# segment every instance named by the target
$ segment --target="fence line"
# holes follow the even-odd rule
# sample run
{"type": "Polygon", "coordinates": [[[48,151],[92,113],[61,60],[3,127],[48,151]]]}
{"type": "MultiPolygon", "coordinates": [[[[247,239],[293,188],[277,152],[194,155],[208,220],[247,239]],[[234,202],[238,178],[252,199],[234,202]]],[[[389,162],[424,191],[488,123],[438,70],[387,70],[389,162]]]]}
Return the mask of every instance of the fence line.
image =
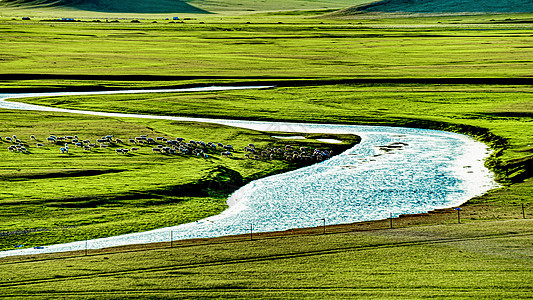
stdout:
{"type": "MultiPolygon", "coordinates": [[[[472,216],[477,212],[474,210],[469,210],[467,206],[463,208],[459,207],[434,211],[422,214],[402,215],[394,217],[391,211],[390,218],[379,220],[344,224],[326,225],[326,218],[321,218],[316,221],[323,221],[315,227],[289,229],[284,231],[264,232],[257,231],[257,225],[249,224],[249,233],[213,238],[203,238],[174,241],[174,230],[169,230],[170,240],[167,242],[163,242],[141,245],[133,245],[96,249],[89,249],[89,240],[85,238],[85,249],[76,251],[68,252],[49,253],[36,255],[29,255],[28,259],[22,256],[21,260],[12,263],[79,257],[84,256],[101,255],[142,251],[148,251],[167,248],[176,248],[255,241],[264,239],[283,238],[287,238],[299,236],[305,236],[359,232],[405,228],[423,225],[453,224],[453,210],[457,211],[457,224],[464,224],[461,220],[461,211],[463,214],[463,222],[469,216],[474,220],[478,220],[472,216]],[[133,247],[137,248],[129,249],[133,247]]],[[[518,218],[527,219],[526,207],[522,202],[520,214],[515,211],[513,217],[501,218],[500,215],[485,218],[484,220],[503,219],[516,219],[518,218]]],[[[15,256],[5,258],[16,258],[15,256]]]]}

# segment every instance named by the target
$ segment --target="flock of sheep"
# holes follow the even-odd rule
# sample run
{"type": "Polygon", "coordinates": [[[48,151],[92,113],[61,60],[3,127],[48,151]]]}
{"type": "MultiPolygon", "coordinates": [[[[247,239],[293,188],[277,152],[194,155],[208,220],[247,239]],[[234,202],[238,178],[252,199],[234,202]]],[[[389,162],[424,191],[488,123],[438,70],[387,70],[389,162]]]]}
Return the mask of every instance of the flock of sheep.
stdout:
{"type": "MultiPolygon", "coordinates": [[[[178,154],[199,156],[207,159],[212,154],[219,154],[226,157],[233,157],[236,151],[232,145],[219,143],[220,142],[187,141],[183,138],[170,139],[165,137],[157,137],[153,138],[146,135],[141,135],[136,137],[123,140],[110,135],[103,136],[93,142],[87,139],[83,140],[76,135],[72,136],[59,136],[51,135],[45,139],[47,144],[57,146],[59,146],[59,152],[64,154],[72,151],[72,148],[77,148],[85,151],[89,151],[96,148],[103,149],[113,149],[118,154],[127,154],[139,151],[143,147],[150,147],[152,153],[172,155],[178,154]]],[[[243,150],[245,159],[263,160],[282,159],[290,161],[321,161],[332,157],[332,151],[328,150],[314,149],[311,150],[306,147],[301,147],[297,149],[290,145],[286,145],[280,148],[268,148],[262,149],[256,148],[254,144],[248,144],[243,150]]],[[[14,135],[11,137],[0,137],[0,141],[10,143],[8,150],[12,152],[29,153],[28,148],[28,143],[22,141],[14,135]]],[[[35,136],[31,135],[30,140],[36,142],[36,148],[46,147],[44,143],[38,143],[35,136]]]]}

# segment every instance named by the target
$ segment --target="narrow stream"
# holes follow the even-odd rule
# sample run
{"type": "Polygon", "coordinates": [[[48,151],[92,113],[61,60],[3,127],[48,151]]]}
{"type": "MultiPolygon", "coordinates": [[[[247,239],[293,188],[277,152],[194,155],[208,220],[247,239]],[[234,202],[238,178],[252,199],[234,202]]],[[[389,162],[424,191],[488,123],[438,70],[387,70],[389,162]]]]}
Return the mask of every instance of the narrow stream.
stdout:
{"type": "MultiPolygon", "coordinates": [[[[0,94],[0,108],[9,109],[48,111],[105,116],[206,122],[271,132],[299,133],[332,133],[355,134],[362,137],[362,142],[351,149],[328,160],[308,167],[254,181],[235,192],[228,200],[229,208],[219,215],[195,222],[156,230],[87,241],[87,248],[95,249],[122,245],[170,241],[172,231],[173,240],[196,238],[204,238],[247,233],[252,225],[254,233],[320,226],[324,219],[327,225],[382,219],[403,214],[422,213],[437,209],[457,206],[498,186],[489,170],[484,167],[484,161],[490,154],[490,149],[484,144],[464,135],[439,131],[407,128],[329,124],[316,124],[227,120],[96,112],[53,108],[6,101],[11,98],[122,93],[214,91],[249,88],[270,88],[266,86],[251,86],[247,87],[215,87],[195,89],[101,92],[10,94],[0,94]]],[[[15,255],[46,253],[86,249],[85,241],[27,249],[0,252],[0,257],[15,255]]]]}

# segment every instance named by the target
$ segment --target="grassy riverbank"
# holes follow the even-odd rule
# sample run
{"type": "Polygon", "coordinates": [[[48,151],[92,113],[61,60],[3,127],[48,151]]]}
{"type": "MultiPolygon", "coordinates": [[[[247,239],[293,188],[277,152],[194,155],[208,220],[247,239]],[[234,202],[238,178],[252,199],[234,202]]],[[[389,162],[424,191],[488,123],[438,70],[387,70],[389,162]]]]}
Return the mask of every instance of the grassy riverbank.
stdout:
{"type": "Polygon", "coordinates": [[[438,85],[406,83],[402,84],[374,84],[322,85],[318,86],[286,87],[258,90],[245,90],[218,92],[161,94],[55,97],[27,100],[23,100],[31,103],[64,108],[71,108],[102,111],[121,111],[133,113],[187,116],[192,117],[235,118],[261,120],[282,120],[306,122],[368,124],[427,128],[459,132],[472,135],[489,144],[497,151],[490,161],[490,165],[497,173],[500,182],[518,182],[532,175],[533,147],[532,136],[524,133],[533,132],[533,126],[530,121],[533,115],[533,87],[529,85],[442,84],[438,85]],[[156,106],[149,105],[157,102],[156,106]]]}
{"type": "Polygon", "coordinates": [[[338,153],[358,142],[356,137],[336,136],[346,142],[340,145],[325,144],[312,139],[299,141],[283,141],[274,139],[265,133],[216,125],[152,120],[116,119],[86,116],[66,116],[52,113],[3,111],[2,116],[2,147],[6,150],[11,143],[6,141],[6,136],[15,135],[24,142],[27,153],[0,151],[0,188],[2,192],[0,211],[0,246],[2,250],[13,249],[18,245],[29,247],[137,232],[190,222],[221,213],[226,207],[225,201],[228,195],[239,187],[256,178],[297,168],[303,164],[280,159],[244,159],[243,147],[252,142],[259,149],[282,146],[288,143],[297,147],[302,146],[328,148],[338,153]],[[152,152],[153,145],[140,146],[127,140],[141,135],[174,139],[179,136],[188,140],[233,144],[236,150],[232,158],[220,157],[221,150],[205,150],[208,155],[207,159],[193,155],[168,155],[152,152]],[[46,138],[52,134],[56,136],[79,136],[80,140],[87,139],[93,141],[109,134],[122,139],[123,143],[110,143],[108,148],[101,149],[97,147],[87,151],[70,143],[69,153],[59,153],[62,145],[47,142],[46,138]],[[138,147],[137,151],[126,154],[117,154],[115,149],[138,147]],[[34,135],[37,140],[31,140],[29,135],[34,135]]]}
{"type": "Polygon", "coordinates": [[[324,235],[320,234],[279,238],[268,238],[229,243],[200,244],[180,247],[96,254],[58,259],[46,258],[31,262],[17,262],[16,258],[3,261],[0,286],[4,296],[30,297],[109,298],[275,298],[308,298],[312,299],[373,298],[417,299],[423,298],[482,299],[527,299],[533,286],[531,252],[527,250],[531,245],[531,220],[510,220],[506,221],[377,230],[324,235]]]}

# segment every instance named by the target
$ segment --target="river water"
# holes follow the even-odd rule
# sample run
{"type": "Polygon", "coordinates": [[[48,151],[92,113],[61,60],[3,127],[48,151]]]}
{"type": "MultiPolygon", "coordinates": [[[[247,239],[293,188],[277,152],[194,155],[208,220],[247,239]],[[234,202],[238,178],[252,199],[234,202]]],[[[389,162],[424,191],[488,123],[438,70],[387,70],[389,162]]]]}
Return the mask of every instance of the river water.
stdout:
{"type": "Polygon", "coordinates": [[[43,247],[0,252],[0,257],[16,255],[45,253],[100,248],[132,244],[170,241],[172,231],[173,240],[196,238],[203,238],[248,233],[251,225],[255,233],[318,226],[322,224],[339,224],[382,219],[403,214],[422,213],[437,209],[457,206],[498,186],[489,170],[484,167],[484,161],[490,154],[490,149],[484,144],[464,135],[440,131],[395,127],[246,121],[109,113],[52,108],[5,101],[10,98],[121,93],[214,91],[249,88],[270,88],[267,86],[245,87],[214,87],[194,89],[135,91],[25,94],[0,95],[0,108],[28,110],[38,110],[117,117],[127,117],[216,123],[225,125],[271,132],[308,133],[334,133],[355,134],[362,137],[362,142],[351,149],[328,160],[308,167],[254,181],[238,190],[228,200],[229,208],[221,214],[196,222],[144,232],[106,238],[43,247]]]}

